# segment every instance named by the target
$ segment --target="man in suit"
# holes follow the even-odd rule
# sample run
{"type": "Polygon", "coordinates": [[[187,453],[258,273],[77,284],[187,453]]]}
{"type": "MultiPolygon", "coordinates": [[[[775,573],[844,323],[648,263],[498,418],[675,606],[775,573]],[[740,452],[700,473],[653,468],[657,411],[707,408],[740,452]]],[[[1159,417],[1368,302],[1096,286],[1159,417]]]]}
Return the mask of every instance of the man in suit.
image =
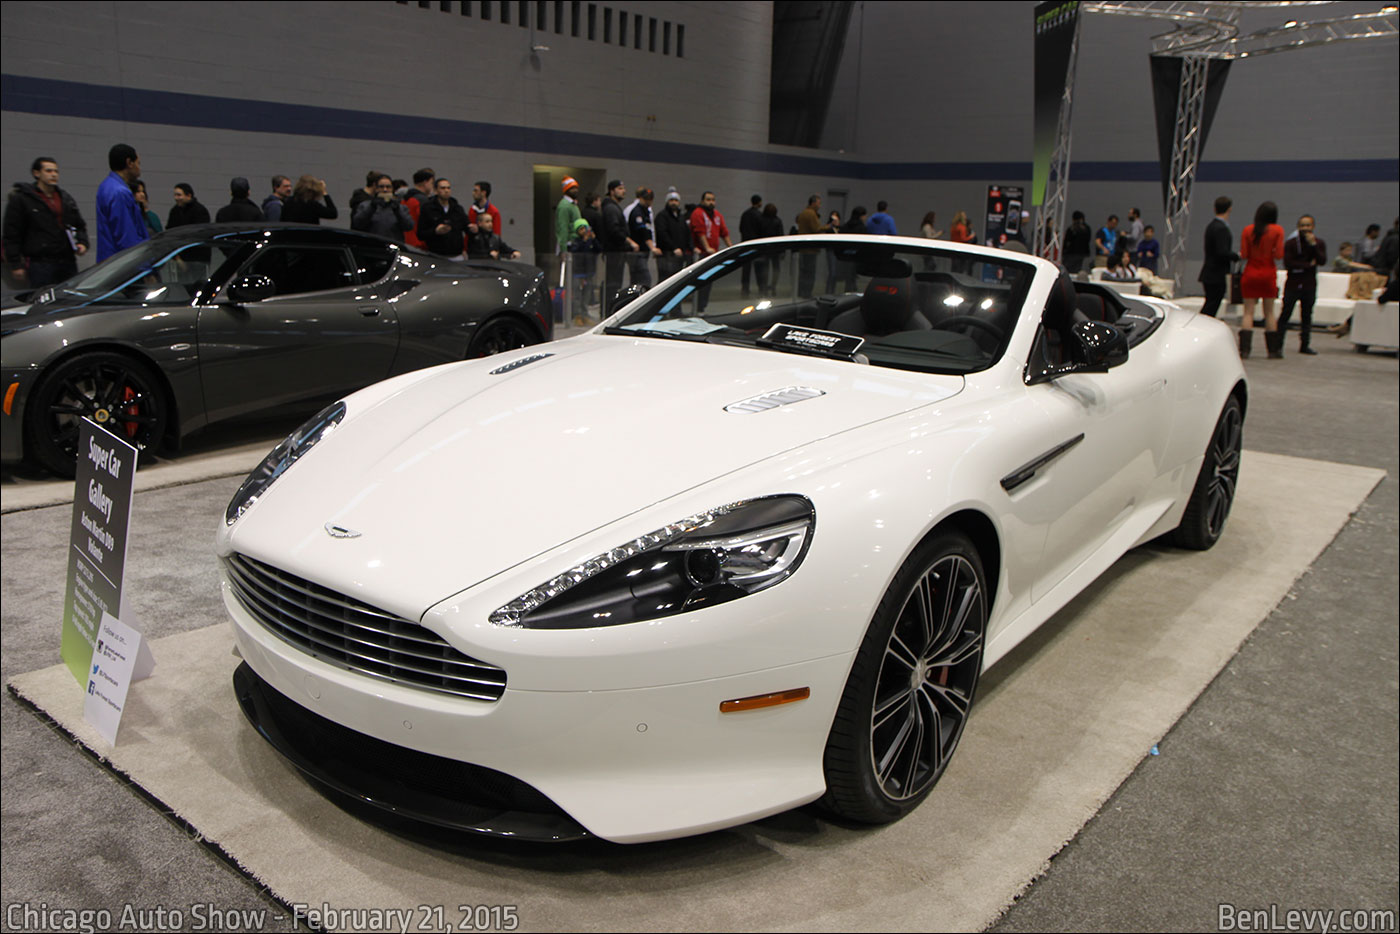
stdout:
{"type": "Polygon", "coordinates": [[[1239,258],[1233,249],[1234,238],[1228,222],[1232,201],[1229,197],[1221,196],[1214,201],[1215,216],[1205,230],[1204,241],[1205,258],[1198,278],[1204,287],[1205,301],[1200,313],[1215,318],[1229,285],[1230,265],[1239,258]]]}

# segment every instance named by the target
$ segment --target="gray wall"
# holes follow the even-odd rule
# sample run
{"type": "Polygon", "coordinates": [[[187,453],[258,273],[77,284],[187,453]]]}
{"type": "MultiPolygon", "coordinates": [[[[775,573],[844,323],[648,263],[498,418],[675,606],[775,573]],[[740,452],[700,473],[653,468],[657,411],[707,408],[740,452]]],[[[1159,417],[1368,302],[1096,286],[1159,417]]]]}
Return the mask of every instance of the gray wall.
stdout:
{"type": "MultiPolygon", "coordinates": [[[[28,163],[38,153],[59,159],[65,185],[90,212],[110,144],[124,140],[139,149],[154,208],[164,217],[174,182],[189,181],[211,210],[224,203],[230,176],[249,176],[260,201],[271,173],[325,176],[340,207],[371,167],[405,178],[423,164],[453,178],[463,198],[476,178],[492,179],[509,241],[528,252],[532,242],[532,166],[542,164],[598,168],[635,186],[678,187],[688,201],[713,188],[733,227],[753,191],[777,203],[789,224],[811,191],[847,188],[849,205],[888,199],[901,230],[912,233],[925,210],[936,209],[944,227],[957,208],[979,217],[987,182],[1028,183],[1029,178],[938,179],[940,163],[1030,163],[1032,3],[864,3],[853,18],[822,152],[766,144],[772,7],[762,2],[598,2],[600,24],[604,6],[686,25],[684,59],[570,36],[553,33],[553,1],[545,34],[512,24],[466,16],[412,3],[36,2],[9,0],[0,9],[0,67],[6,75],[77,82],[105,89],[112,105],[97,110],[56,102],[52,114],[5,110],[0,165],[4,181],[29,180],[28,163]],[[317,136],[285,118],[243,125],[215,109],[187,119],[168,92],[229,99],[230,113],[249,101],[306,106],[312,119],[337,129],[317,136]],[[912,162],[919,178],[872,182],[869,163],[912,162]],[[375,123],[423,121],[424,131],[383,135],[375,123]]],[[[1235,64],[1204,160],[1395,159],[1400,147],[1397,43],[1392,38],[1265,57],[1235,64]]],[[[1074,160],[1156,162],[1147,50],[1153,23],[1099,14],[1085,22],[1075,112],[1074,160]]],[[[1201,202],[1227,191],[1246,214],[1265,197],[1278,201],[1285,222],[1302,209],[1313,211],[1328,242],[1355,238],[1367,221],[1388,225],[1400,201],[1400,184],[1386,183],[1236,183],[1200,185],[1201,202]]],[[[1135,204],[1160,223],[1160,188],[1155,182],[1107,182],[1075,181],[1070,200],[1094,221],[1135,204]]],[[[1321,9],[1329,15],[1375,6],[1345,2],[1321,9]]]]}

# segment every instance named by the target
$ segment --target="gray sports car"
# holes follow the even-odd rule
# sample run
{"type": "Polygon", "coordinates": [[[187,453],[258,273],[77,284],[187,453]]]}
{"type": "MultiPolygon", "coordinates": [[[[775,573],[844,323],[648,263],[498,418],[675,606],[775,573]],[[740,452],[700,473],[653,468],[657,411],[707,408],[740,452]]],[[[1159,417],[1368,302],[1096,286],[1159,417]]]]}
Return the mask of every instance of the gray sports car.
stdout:
{"type": "Polygon", "coordinates": [[[58,285],[34,292],[31,305],[4,310],[0,358],[3,399],[0,453],[6,465],[29,459],[58,474],[74,474],[79,418],[89,416],[145,450],[172,444],[211,423],[275,407],[311,406],[389,377],[427,366],[486,355],[551,339],[553,322],[542,272],[513,262],[448,260],[367,234],[300,224],[187,226],[156,236],[58,285]]]}

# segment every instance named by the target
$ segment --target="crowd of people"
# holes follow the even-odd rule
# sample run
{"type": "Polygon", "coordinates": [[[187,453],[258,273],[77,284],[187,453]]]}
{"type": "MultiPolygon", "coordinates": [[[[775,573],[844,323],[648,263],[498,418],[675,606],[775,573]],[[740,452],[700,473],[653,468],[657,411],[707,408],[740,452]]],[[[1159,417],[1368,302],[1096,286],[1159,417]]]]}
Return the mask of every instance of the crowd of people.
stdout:
{"type": "MultiPolygon", "coordinates": [[[[575,324],[589,324],[594,307],[606,318],[625,294],[653,285],[652,262],[660,279],[735,242],[713,191],[704,191],[697,203],[686,203],[673,186],[657,207],[654,189],[639,186],[630,202],[622,179],[609,180],[604,194],[582,194],[575,178],[565,177],[554,213],[556,253],[573,273],[575,324]]],[[[4,262],[14,282],[29,289],[59,282],[77,273],[77,260],[93,248],[97,262],[167,229],[211,222],[211,214],[187,182],[176,183],[164,225],[150,205],[137,152],[127,144],[116,144],[108,151],[109,173],[97,189],[94,246],[76,200],[59,186],[59,163],[46,155],[32,161],[32,183],[15,183],[2,218],[4,262]]],[[[1284,334],[1296,306],[1300,312],[1300,353],[1309,354],[1317,270],[1329,268],[1326,247],[1311,215],[1301,215],[1292,234],[1284,234],[1274,202],[1263,202],[1236,242],[1229,223],[1232,200],[1221,196],[1204,234],[1205,255],[1199,279],[1206,295],[1202,313],[1216,317],[1234,269],[1244,310],[1239,337],[1240,356],[1251,354],[1256,304],[1262,308],[1267,354],[1282,357],[1284,334]],[[1287,269],[1280,313],[1275,314],[1277,262],[1287,269]]],[[[422,167],[407,181],[372,169],[348,200],[350,226],[451,258],[519,259],[522,253],[503,240],[500,209],[491,201],[491,182],[476,180],[467,207],[453,197],[451,180],[422,167]]],[[[1089,265],[1105,267],[1105,278],[1131,280],[1158,270],[1162,246],[1135,206],[1122,226],[1114,213],[1094,231],[1081,211],[1074,211],[1059,254],[1068,273],[1080,273],[1089,265]]],[[[340,217],[325,181],[307,173],[296,180],[274,174],[268,194],[258,203],[245,176],[230,179],[228,202],[215,211],[213,222],[289,222],[315,224],[340,217]]],[[[1386,233],[1372,223],[1357,241],[1342,243],[1329,269],[1352,276],[1350,296],[1361,298],[1400,279],[1400,221],[1386,233]]],[[[860,233],[898,235],[887,201],[878,201],[874,214],[857,205],[844,220],[837,211],[822,212],[822,196],[813,193],[786,232],[790,234],[860,233]]],[[[755,193],[738,220],[739,241],[784,235],[778,207],[755,193]]],[[[763,262],[744,266],[742,290],[772,294],[779,271],[763,262]]],[[[816,287],[816,253],[798,258],[797,294],[809,297],[816,287]]],[[[953,243],[975,243],[978,238],[965,211],[955,212],[946,236],[953,243]]],[[[943,239],[934,211],[927,212],[919,225],[919,237],[943,239]]],[[[840,272],[834,262],[827,271],[827,291],[835,290],[840,272]]]]}

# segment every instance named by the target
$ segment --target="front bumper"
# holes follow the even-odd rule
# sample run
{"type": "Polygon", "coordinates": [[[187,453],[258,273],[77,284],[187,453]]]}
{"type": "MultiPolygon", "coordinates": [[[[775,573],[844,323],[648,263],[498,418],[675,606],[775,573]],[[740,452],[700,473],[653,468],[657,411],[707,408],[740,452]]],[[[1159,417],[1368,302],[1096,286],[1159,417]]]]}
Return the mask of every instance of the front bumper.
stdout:
{"type": "MultiPolygon", "coordinates": [[[[497,702],[477,701],[441,695],[359,675],[314,658],[274,635],[246,612],[224,582],[224,598],[243,659],[262,682],[294,704],[345,728],[395,747],[492,770],[524,784],[563,811],[547,822],[536,809],[525,822],[472,812],[464,822],[439,808],[399,803],[399,813],[480,832],[560,840],[581,835],[570,827],[616,842],[641,842],[689,835],[741,824],[815,800],[825,791],[821,757],[851,659],[840,655],[731,676],[635,689],[608,689],[601,673],[612,660],[579,658],[579,667],[599,666],[597,689],[553,691],[506,689],[497,702]],[[809,686],[809,700],[735,714],[720,714],[721,701],[809,686]],[[544,828],[542,833],[521,832],[526,825],[544,828]]],[[[319,779],[367,800],[384,788],[355,788],[355,775],[329,764],[319,779]]],[[[478,801],[481,797],[464,786],[461,801],[478,801]]]]}

